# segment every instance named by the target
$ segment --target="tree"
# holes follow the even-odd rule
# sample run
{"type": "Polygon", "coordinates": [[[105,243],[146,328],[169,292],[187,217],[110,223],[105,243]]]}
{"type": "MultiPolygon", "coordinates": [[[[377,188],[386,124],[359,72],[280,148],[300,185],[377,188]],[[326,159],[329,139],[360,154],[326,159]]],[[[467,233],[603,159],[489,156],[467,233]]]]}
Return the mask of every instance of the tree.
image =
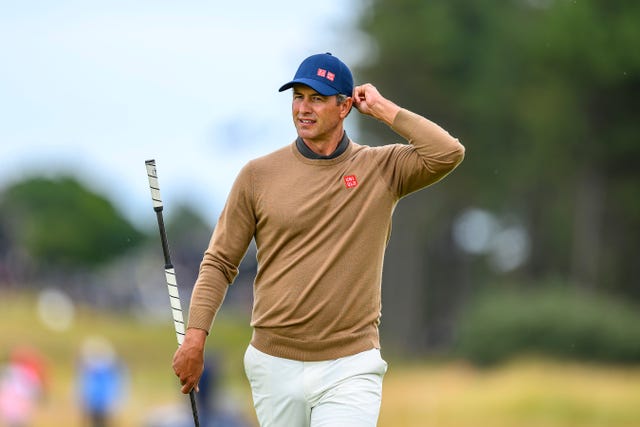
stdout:
{"type": "MultiPolygon", "coordinates": [[[[631,0],[610,3],[603,0],[514,0],[503,2],[448,0],[371,0],[359,26],[374,41],[373,61],[355,71],[361,81],[372,81],[386,95],[410,109],[421,112],[458,136],[468,149],[465,161],[453,175],[423,195],[400,204],[394,219],[395,236],[414,236],[391,241],[384,282],[400,281],[409,290],[386,292],[385,318],[391,337],[401,336],[414,347],[432,347],[448,341],[456,311],[471,285],[478,286],[497,280],[494,273],[460,253],[451,241],[452,220],[465,208],[476,206],[517,217],[528,227],[532,251],[527,263],[513,274],[536,281],[559,276],[585,289],[612,291],[640,299],[638,262],[640,241],[629,236],[629,230],[640,230],[640,170],[631,163],[640,155],[636,134],[637,101],[640,90],[640,29],[640,4],[631,0]],[[406,259],[416,259],[417,264],[407,266],[406,259]],[[403,324],[398,318],[413,319],[403,324]]],[[[381,132],[377,124],[362,123],[367,142],[381,132]]]]}
{"type": "Polygon", "coordinates": [[[76,179],[69,177],[61,177],[53,179],[34,177],[19,182],[7,188],[0,199],[0,221],[7,235],[8,244],[5,250],[10,246],[28,254],[37,270],[51,269],[60,270],[91,267],[105,262],[138,245],[143,238],[142,234],[120,215],[109,201],[85,188],[76,179]]]}

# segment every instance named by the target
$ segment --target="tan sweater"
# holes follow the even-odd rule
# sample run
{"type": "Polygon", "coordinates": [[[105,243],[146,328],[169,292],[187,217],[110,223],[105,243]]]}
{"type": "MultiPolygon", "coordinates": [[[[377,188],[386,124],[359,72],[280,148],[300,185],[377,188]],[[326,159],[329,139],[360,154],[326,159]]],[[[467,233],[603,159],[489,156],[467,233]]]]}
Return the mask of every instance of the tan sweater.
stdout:
{"type": "Polygon", "coordinates": [[[204,256],[191,301],[188,327],[210,330],[214,317],[222,302],[228,286],[237,274],[239,265],[252,239],[256,241],[258,269],[254,285],[254,303],[251,324],[254,329],[252,345],[264,352],[275,356],[306,361],[334,359],[380,346],[378,329],[381,313],[381,282],[384,252],[390,236],[392,212],[399,199],[442,178],[463,160],[464,147],[439,126],[407,110],[400,110],[391,127],[410,143],[371,147],[351,142],[345,152],[333,159],[308,159],[301,154],[294,143],[263,157],[250,161],[240,172],[233,186],[204,256]]]}

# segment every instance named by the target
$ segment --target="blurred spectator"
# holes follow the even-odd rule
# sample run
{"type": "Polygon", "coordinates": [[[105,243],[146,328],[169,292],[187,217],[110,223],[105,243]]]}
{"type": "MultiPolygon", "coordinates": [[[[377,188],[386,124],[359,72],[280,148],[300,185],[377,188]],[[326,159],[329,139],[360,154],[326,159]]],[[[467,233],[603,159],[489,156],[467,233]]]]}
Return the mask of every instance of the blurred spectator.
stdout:
{"type": "Polygon", "coordinates": [[[209,426],[214,415],[214,403],[216,398],[218,383],[219,371],[217,358],[213,357],[209,357],[205,360],[205,364],[203,372],[199,382],[199,391],[195,394],[200,423],[205,427],[209,426]]]}
{"type": "MultiPolygon", "coordinates": [[[[237,406],[236,402],[226,393],[222,392],[222,381],[223,367],[218,353],[206,356],[203,372],[198,384],[199,391],[195,395],[200,427],[248,427],[252,425],[246,421],[244,416],[237,406]]],[[[144,427],[192,427],[194,423],[189,399],[183,399],[179,405],[158,407],[151,410],[143,423],[144,427]]]]}
{"type": "Polygon", "coordinates": [[[9,427],[24,427],[29,425],[37,404],[44,396],[46,388],[46,371],[44,362],[39,353],[34,349],[26,347],[18,347],[12,351],[8,363],[0,371],[0,422],[9,427]]]}
{"type": "Polygon", "coordinates": [[[117,410],[119,405],[123,400],[123,396],[126,391],[126,375],[124,367],[118,359],[113,347],[106,339],[99,337],[93,337],[85,340],[81,350],[78,374],[80,404],[86,424],[91,427],[106,427],[112,425],[112,419],[117,410]]]}

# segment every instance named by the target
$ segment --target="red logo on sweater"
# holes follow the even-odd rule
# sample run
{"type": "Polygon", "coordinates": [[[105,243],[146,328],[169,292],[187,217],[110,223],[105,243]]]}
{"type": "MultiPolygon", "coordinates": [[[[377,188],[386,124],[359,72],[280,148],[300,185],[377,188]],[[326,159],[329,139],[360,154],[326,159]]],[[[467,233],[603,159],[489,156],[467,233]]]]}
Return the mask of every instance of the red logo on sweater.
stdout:
{"type": "Polygon", "coordinates": [[[349,175],[343,177],[345,184],[346,188],[353,188],[357,186],[358,184],[357,180],[355,175],[349,175]]]}

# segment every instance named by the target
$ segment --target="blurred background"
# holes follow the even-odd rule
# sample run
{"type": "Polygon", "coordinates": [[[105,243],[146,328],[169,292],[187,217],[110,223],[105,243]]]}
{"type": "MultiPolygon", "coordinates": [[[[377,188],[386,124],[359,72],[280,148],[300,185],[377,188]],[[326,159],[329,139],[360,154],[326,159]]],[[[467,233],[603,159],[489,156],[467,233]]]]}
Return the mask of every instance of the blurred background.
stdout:
{"type": "MultiPolygon", "coordinates": [[[[640,155],[639,125],[640,73],[640,3],[630,0],[509,0],[500,2],[447,0],[328,0],[303,7],[297,2],[108,1],[0,1],[0,426],[193,426],[187,398],[180,394],[170,364],[176,346],[164,278],[162,253],[143,161],[156,158],[171,251],[185,311],[202,254],[235,175],[248,160],[290,143],[296,136],[290,117],[290,95],[276,92],[306,56],[328,50],[352,66],[356,83],[371,82],[389,99],[440,124],[466,146],[466,160],[442,182],[402,201],[397,208],[383,276],[382,354],[389,362],[379,426],[640,426],[640,169],[633,163],[640,155]]],[[[198,397],[204,426],[256,426],[248,387],[241,358],[250,338],[251,286],[256,266],[252,246],[217,319],[207,346],[207,374],[198,397]]],[[[386,127],[352,112],[346,130],[355,141],[373,146],[402,141],[386,127]]]]}

